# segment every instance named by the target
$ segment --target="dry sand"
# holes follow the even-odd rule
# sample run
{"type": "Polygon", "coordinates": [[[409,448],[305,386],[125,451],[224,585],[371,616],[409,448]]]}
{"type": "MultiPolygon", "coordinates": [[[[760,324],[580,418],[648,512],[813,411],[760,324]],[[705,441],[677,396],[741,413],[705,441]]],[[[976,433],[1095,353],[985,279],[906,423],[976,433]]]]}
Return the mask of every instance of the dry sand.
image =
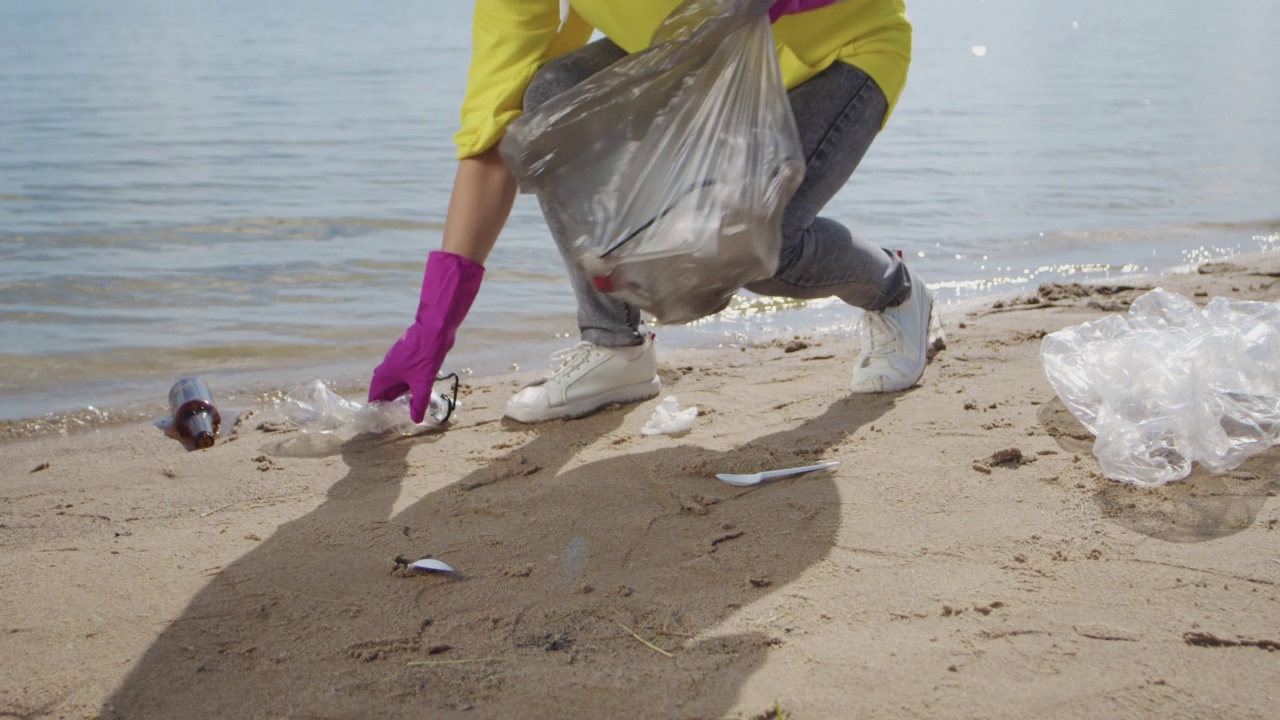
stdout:
{"type": "MultiPolygon", "coordinates": [[[[661,354],[665,392],[704,411],[693,431],[681,437],[639,435],[659,399],[575,421],[523,426],[501,419],[502,402],[533,374],[472,381],[457,426],[434,436],[340,438],[297,432],[265,412],[243,420],[210,450],[190,452],[150,424],[0,444],[0,607],[0,718],[507,718],[511,717],[868,718],[1280,717],[1280,602],[1280,450],[1263,454],[1235,471],[1145,490],[1102,479],[1087,435],[1056,399],[1041,371],[1038,340],[1045,333],[1121,310],[1154,281],[1135,288],[1049,289],[1032,304],[1019,299],[948,317],[949,342],[916,389],[896,395],[852,397],[845,391],[857,339],[818,336],[736,350],[661,354]],[[841,460],[837,469],[748,488],[723,485],[713,474],[799,465],[841,460]],[[457,577],[403,572],[395,559],[439,558],[460,571],[457,577]],[[995,464],[992,455],[1013,449],[1022,460],[995,464]]],[[[1280,300],[1280,256],[1256,256],[1157,282],[1186,295],[1280,300]]]]}

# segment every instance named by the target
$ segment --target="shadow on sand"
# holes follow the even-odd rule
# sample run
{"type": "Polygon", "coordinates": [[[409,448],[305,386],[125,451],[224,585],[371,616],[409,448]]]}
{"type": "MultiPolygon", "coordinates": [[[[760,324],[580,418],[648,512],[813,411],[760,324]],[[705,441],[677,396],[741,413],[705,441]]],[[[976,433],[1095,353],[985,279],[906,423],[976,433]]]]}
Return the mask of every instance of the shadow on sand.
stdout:
{"type": "MultiPolygon", "coordinates": [[[[762,633],[727,635],[707,633],[731,613],[780,589],[830,552],[841,518],[833,476],[822,472],[752,488],[732,488],[714,479],[713,474],[811,463],[893,405],[890,398],[839,400],[818,417],[724,452],[687,445],[619,454],[583,464],[576,450],[619,428],[624,411],[539,428],[537,437],[391,516],[415,441],[359,437],[339,447],[348,470],[317,510],[287,524],[216,577],[155,641],[102,709],[107,718],[622,717],[721,717],[777,639],[762,633]],[[392,571],[397,554],[413,560],[431,553],[461,571],[458,577],[392,571]]],[[[304,435],[275,446],[278,453],[324,453],[304,435]]],[[[428,453],[448,452],[447,442],[438,442],[428,453]]]]}
{"type": "MultiPolygon", "coordinates": [[[[1164,541],[1184,543],[1204,542],[1232,535],[1252,526],[1269,498],[1280,491],[1280,447],[1254,456],[1232,471],[1214,475],[1198,465],[1186,479],[1154,488],[1143,488],[1120,482],[1101,480],[1092,496],[1102,515],[1133,531],[1164,541]]],[[[1040,407],[1039,416],[1041,424],[1053,434],[1063,449],[1085,457],[1091,456],[1094,438],[1074,417],[1058,397],[1040,407]]]]}

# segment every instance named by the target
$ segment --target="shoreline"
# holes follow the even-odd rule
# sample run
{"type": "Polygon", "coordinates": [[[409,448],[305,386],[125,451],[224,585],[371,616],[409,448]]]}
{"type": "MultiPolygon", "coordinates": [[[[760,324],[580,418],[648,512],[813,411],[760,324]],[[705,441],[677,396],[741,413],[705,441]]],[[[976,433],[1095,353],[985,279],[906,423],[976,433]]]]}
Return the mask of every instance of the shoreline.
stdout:
{"type": "MultiPolygon", "coordinates": [[[[77,434],[120,425],[151,424],[167,418],[167,406],[164,401],[168,386],[163,383],[155,384],[152,400],[142,400],[141,381],[132,381],[128,393],[114,392],[118,400],[27,416],[0,419],[0,443],[60,434],[77,434]]],[[[372,358],[364,374],[355,371],[356,364],[350,361],[320,365],[304,374],[299,368],[274,367],[267,371],[250,369],[218,370],[196,375],[227,380],[232,390],[224,393],[213,384],[220,409],[224,402],[233,415],[248,410],[264,411],[291,391],[319,378],[341,395],[352,397],[362,393],[368,374],[381,358],[372,358]]],[[[677,326],[656,328],[660,344],[666,336],[675,335],[678,343],[671,347],[660,346],[660,362],[666,354],[690,352],[729,352],[741,347],[772,343],[786,335],[851,338],[857,323],[856,316],[836,322],[826,321],[829,310],[812,307],[782,310],[766,327],[731,332],[729,326],[746,320],[720,322],[721,331],[706,331],[677,326]]],[[[528,346],[506,370],[498,369],[498,361],[490,357],[486,369],[474,373],[470,367],[458,368],[466,384],[513,375],[545,373],[544,358],[556,349],[571,343],[571,339],[559,337],[524,343],[528,346]],[[521,367],[520,359],[528,362],[530,367],[521,367]]],[[[1262,257],[1277,251],[1273,250],[1221,256],[1209,260],[1176,265],[1157,272],[1139,272],[1095,275],[1079,280],[1083,285],[1150,283],[1164,277],[1195,273],[1199,265],[1262,257]]],[[[962,315],[995,302],[1008,301],[1035,291],[1035,287],[1016,287],[944,301],[940,306],[946,315],[962,315]]],[[[1073,282],[1068,276],[1045,281],[1060,284],[1073,282]]],[[[455,349],[454,356],[467,358],[466,352],[455,349]]],[[[464,326],[458,345],[466,341],[464,326]]],[[[108,385],[122,381],[103,380],[108,385]]]]}

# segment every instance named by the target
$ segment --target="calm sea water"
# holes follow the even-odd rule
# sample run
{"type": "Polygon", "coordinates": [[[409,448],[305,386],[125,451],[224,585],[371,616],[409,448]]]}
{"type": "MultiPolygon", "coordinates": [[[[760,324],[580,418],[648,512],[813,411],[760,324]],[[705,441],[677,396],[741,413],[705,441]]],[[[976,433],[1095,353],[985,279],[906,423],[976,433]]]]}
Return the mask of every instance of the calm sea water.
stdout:
{"type": "MultiPolygon", "coordinates": [[[[66,411],[88,420],[156,412],[174,378],[196,372],[236,402],[318,376],[356,390],[412,315],[425,253],[438,246],[454,163],[451,143],[469,55],[470,4],[427,0],[113,0],[0,0],[0,421],[66,411]]],[[[948,304],[1059,279],[1160,272],[1203,259],[1280,246],[1280,42],[1280,4],[1270,0],[1134,0],[908,0],[917,38],[911,80],[896,115],[829,212],[884,245],[902,248],[948,304]]],[[[571,292],[534,202],[523,197],[489,265],[488,280],[447,365],[483,374],[545,365],[545,354],[575,338],[571,292]]],[[[734,310],[695,327],[659,329],[666,346],[715,346],[797,329],[849,332],[854,312],[830,303],[775,305],[746,298],[734,310]]]]}

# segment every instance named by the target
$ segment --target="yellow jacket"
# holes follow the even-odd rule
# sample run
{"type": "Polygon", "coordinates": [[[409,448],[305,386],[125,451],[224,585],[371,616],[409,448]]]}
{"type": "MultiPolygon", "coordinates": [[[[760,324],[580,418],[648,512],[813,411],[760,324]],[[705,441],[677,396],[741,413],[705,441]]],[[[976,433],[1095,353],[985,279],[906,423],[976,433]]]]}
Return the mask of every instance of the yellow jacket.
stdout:
{"type": "MultiPolygon", "coordinates": [[[[586,44],[595,28],[630,54],[647,47],[655,30],[681,0],[571,0],[571,11],[562,25],[558,0],[476,0],[473,24],[473,50],[461,117],[461,128],[455,137],[459,159],[479,154],[497,144],[512,121],[520,116],[524,92],[540,65],[586,44]]],[[[839,60],[856,66],[872,77],[885,94],[891,112],[906,82],[911,50],[911,29],[902,0],[841,0],[824,8],[781,18],[773,27],[783,79],[788,89],[798,86],[839,60]]]]}

